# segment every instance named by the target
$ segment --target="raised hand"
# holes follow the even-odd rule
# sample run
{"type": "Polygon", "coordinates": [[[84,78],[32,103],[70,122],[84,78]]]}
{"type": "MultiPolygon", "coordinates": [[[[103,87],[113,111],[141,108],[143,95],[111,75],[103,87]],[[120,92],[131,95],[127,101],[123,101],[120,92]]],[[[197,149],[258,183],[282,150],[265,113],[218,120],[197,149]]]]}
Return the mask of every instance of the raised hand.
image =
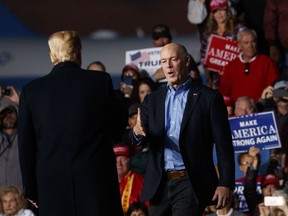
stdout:
{"type": "Polygon", "coordinates": [[[137,110],[137,120],[135,125],[133,129],[134,134],[138,137],[145,137],[146,135],[145,129],[142,125],[141,116],[141,111],[139,107],[137,110]]]}
{"type": "Polygon", "coordinates": [[[17,92],[13,86],[8,86],[5,88],[11,92],[9,93],[11,94],[7,95],[2,94],[2,88],[4,87],[0,87],[1,93],[0,92],[0,97],[3,97],[8,99],[18,105],[19,105],[19,96],[17,92]]]}

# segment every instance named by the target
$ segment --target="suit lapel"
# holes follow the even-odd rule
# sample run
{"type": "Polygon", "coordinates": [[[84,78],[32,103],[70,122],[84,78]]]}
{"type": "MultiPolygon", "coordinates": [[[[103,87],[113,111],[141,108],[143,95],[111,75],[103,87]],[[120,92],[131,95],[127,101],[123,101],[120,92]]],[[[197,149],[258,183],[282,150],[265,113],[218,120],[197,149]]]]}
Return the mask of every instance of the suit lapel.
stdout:
{"type": "Polygon", "coordinates": [[[181,129],[180,134],[181,134],[187,123],[190,116],[191,115],[201,93],[200,88],[201,90],[201,87],[197,81],[193,80],[191,84],[191,86],[189,91],[187,100],[185,108],[181,125],[181,129]]]}
{"type": "Polygon", "coordinates": [[[157,123],[159,128],[163,131],[160,132],[164,133],[165,125],[165,101],[167,92],[167,88],[165,87],[159,91],[159,97],[157,97],[157,105],[156,109],[157,115],[156,114],[157,119],[157,123]]]}

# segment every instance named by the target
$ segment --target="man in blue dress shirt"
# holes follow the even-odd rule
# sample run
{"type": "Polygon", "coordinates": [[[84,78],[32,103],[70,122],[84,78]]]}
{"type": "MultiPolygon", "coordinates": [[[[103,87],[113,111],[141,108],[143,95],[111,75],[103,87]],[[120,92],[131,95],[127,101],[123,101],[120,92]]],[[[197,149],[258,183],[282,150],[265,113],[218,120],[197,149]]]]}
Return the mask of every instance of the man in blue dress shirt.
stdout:
{"type": "Polygon", "coordinates": [[[229,203],[231,191],[234,187],[234,154],[226,107],[220,93],[203,85],[189,76],[189,64],[190,60],[186,48],[179,44],[171,43],[161,49],[161,65],[168,83],[166,88],[161,88],[157,91],[147,95],[138,112],[137,124],[133,129],[132,139],[134,144],[145,143],[146,138],[150,143],[149,160],[145,177],[143,190],[141,196],[141,200],[150,200],[149,216],[173,216],[202,215],[206,206],[214,202],[218,208],[223,208],[229,203]],[[213,163],[213,147],[214,143],[216,148],[219,171],[218,176],[213,163]]]}

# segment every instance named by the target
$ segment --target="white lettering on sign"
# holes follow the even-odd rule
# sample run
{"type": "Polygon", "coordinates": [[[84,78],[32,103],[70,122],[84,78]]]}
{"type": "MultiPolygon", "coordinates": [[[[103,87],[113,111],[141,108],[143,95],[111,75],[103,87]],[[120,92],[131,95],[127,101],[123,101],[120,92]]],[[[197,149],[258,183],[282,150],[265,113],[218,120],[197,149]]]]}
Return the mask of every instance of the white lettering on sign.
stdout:
{"type": "Polygon", "coordinates": [[[212,57],[220,58],[224,60],[230,61],[234,60],[237,56],[235,53],[231,53],[230,51],[221,50],[219,49],[211,48],[208,54],[209,55],[214,56],[212,57]]]}
{"type": "Polygon", "coordinates": [[[265,126],[249,128],[244,129],[234,130],[232,131],[232,135],[233,139],[249,138],[250,137],[259,136],[263,135],[274,134],[276,133],[276,129],[272,126],[274,125],[270,125],[269,127],[265,126]]]}
{"type": "Polygon", "coordinates": [[[258,125],[257,120],[248,120],[250,121],[239,122],[240,127],[253,126],[257,126],[258,125]]]}

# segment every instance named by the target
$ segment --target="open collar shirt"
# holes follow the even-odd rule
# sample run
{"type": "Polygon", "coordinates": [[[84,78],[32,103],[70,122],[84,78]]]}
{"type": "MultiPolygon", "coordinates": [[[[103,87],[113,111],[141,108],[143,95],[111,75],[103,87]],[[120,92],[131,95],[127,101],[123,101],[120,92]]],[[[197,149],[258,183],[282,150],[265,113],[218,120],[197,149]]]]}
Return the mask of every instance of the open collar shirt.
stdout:
{"type": "Polygon", "coordinates": [[[165,169],[166,171],[171,170],[181,170],[185,169],[184,163],[181,154],[179,145],[179,141],[180,131],[183,115],[187,100],[188,96],[189,88],[191,84],[191,77],[186,82],[181,85],[175,90],[169,83],[167,86],[168,89],[165,101],[165,142],[164,155],[165,169]]]}

